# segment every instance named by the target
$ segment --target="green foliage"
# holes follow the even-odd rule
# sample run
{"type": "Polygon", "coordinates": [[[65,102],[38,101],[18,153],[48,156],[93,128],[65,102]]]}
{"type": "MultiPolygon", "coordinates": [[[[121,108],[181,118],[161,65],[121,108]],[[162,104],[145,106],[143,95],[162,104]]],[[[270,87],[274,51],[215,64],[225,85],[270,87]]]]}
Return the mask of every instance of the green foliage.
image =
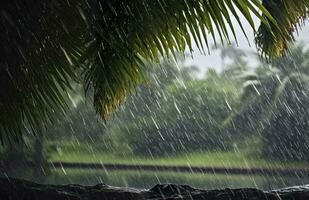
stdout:
{"type": "MultiPolygon", "coordinates": [[[[97,7],[102,9],[97,10],[95,23],[92,31],[95,37],[92,41],[88,61],[93,64],[86,71],[86,88],[90,87],[94,88],[94,102],[96,110],[104,117],[116,108],[123,99],[141,82],[142,78],[139,72],[144,60],[149,61],[155,61],[161,56],[182,52],[188,47],[192,53],[192,44],[196,43],[201,52],[204,52],[204,47],[208,47],[208,38],[212,37],[215,42],[220,41],[230,43],[230,37],[236,37],[235,28],[231,21],[232,16],[239,20],[239,15],[243,15],[255,31],[253,20],[251,13],[254,13],[267,26],[273,25],[272,34],[277,35],[281,35],[280,28],[272,17],[259,1],[241,1],[237,0],[217,1],[191,1],[169,0],[156,1],[150,0],[143,0],[142,3],[139,1],[127,1],[123,4],[118,1],[111,2],[99,1],[97,7]],[[215,38],[217,32],[220,38],[215,38]],[[261,10],[264,15],[259,14],[261,10]],[[232,36],[228,33],[232,31],[232,36]]],[[[243,22],[238,21],[241,27],[243,22]]]]}
{"type": "Polygon", "coordinates": [[[0,19],[0,38],[1,42],[0,49],[1,56],[0,61],[0,135],[2,140],[7,139],[21,140],[21,133],[29,132],[29,128],[35,131],[39,127],[50,119],[64,113],[67,106],[67,97],[66,92],[70,90],[70,79],[75,79],[76,69],[68,59],[68,54],[77,55],[83,39],[79,37],[81,31],[85,26],[77,9],[72,9],[68,3],[63,1],[54,1],[47,3],[47,1],[35,0],[24,1],[18,0],[9,1],[5,0],[0,3],[1,10],[0,19]]]}
{"type": "Polygon", "coordinates": [[[307,79],[306,81],[302,80],[293,80],[287,84],[285,89],[279,97],[268,123],[263,131],[263,156],[282,160],[286,160],[309,161],[309,157],[308,153],[309,149],[309,97],[309,84],[307,79]]]}
{"type": "MultiPolygon", "coordinates": [[[[205,80],[194,80],[171,84],[164,91],[165,98],[157,99],[155,105],[154,102],[145,105],[149,108],[148,114],[141,115],[131,110],[126,110],[126,112],[131,112],[134,117],[134,121],[129,122],[125,121],[119,121],[120,126],[116,126],[112,131],[112,139],[116,144],[121,145],[121,149],[125,148],[135,154],[152,155],[168,155],[173,153],[199,151],[200,150],[213,150],[218,149],[225,150],[231,148],[232,142],[237,138],[232,127],[227,128],[222,126],[222,122],[230,113],[236,103],[238,94],[234,84],[217,74],[211,75],[205,80]]],[[[139,105],[144,101],[135,101],[135,105],[139,105]]]]}
{"type": "Polygon", "coordinates": [[[273,58],[282,55],[291,44],[295,40],[292,33],[296,30],[297,31],[298,26],[304,22],[308,16],[309,12],[308,10],[309,6],[309,1],[305,0],[283,1],[273,0],[262,0],[263,4],[265,7],[272,15],[277,21],[276,27],[274,24],[270,24],[270,28],[265,24],[261,24],[257,33],[256,38],[256,42],[262,53],[268,55],[269,58],[273,58]],[[284,27],[286,28],[280,32],[282,33],[277,35],[272,33],[270,30],[277,29],[277,26],[284,27]]]}
{"type": "Polygon", "coordinates": [[[161,56],[165,56],[178,51],[183,52],[187,46],[192,52],[192,43],[196,43],[202,52],[208,45],[209,36],[216,41],[220,40],[229,42],[230,37],[236,37],[234,26],[230,20],[234,16],[242,28],[242,22],[238,20],[242,14],[254,29],[251,12],[264,23],[263,31],[260,31],[258,43],[262,50],[268,55],[272,56],[282,52],[286,46],[280,44],[290,40],[292,33],[291,27],[297,24],[299,16],[304,15],[308,8],[308,4],[305,0],[281,2],[276,1],[274,6],[266,5],[270,12],[274,11],[273,18],[262,5],[260,1],[236,0],[207,1],[201,0],[194,1],[180,0],[144,0],[140,1],[132,0],[96,0],[92,1],[74,0],[26,0],[5,0],[0,3],[1,10],[0,19],[0,42],[0,77],[0,139],[9,138],[17,140],[21,138],[21,134],[29,127],[34,131],[54,118],[60,113],[65,114],[67,107],[67,94],[70,89],[71,79],[78,81],[84,79],[84,85],[87,91],[93,95],[93,99],[96,110],[101,116],[105,117],[123,102],[128,95],[143,81],[142,67],[145,60],[159,60],[161,56]],[[285,15],[278,15],[277,11],[273,9],[277,5],[284,5],[285,15]],[[276,38],[281,40],[270,40],[274,47],[269,49],[268,37],[276,38]],[[232,36],[228,35],[228,30],[232,31],[232,36]],[[219,33],[219,38],[214,37],[219,33]]]}
{"type": "Polygon", "coordinates": [[[250,75],[245,77],[244,91],[242,95],[241,108],[234,118],[235,123],[242,122],[238,128],[246,129],[250,133],[258,132],[262,137],[263,148],[262,152],[265,157],[270,158],[274,158],[288,160],[308,160],[307,151],[308,153],[308,123],[309,119],[308,110],[308,97],[309,93],[308,88],[309,81],[308,72],[309,67],[308,57],[309,51],[300,46],[292,47],[290,53],[286,56],[275,60],[268,66],[262,66],[256,69],[256,75],[250,75]]]}
{"type": "Polygon", "coordinates": [[[90,141],[99,139],[104,133],[105,126],[96,114],[90,101],[87,101],[82,98],[80,101],[75,104],[75,106],[71,106],[70,111],[64,116],[59,119],[54,121],[46,126],[45,133],[48,140],[57,140],[65,138],[71,140],[85,140],[90,141]]]}

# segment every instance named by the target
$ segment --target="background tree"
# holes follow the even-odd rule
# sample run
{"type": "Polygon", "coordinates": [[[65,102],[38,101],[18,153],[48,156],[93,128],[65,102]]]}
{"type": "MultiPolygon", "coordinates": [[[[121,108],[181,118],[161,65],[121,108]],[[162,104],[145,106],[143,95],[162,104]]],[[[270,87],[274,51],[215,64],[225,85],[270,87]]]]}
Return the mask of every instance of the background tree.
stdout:
{"type": "MultiPolygon", "coordinates": [[[[208,74],[206,79],[199,80],[184,78],[183,73],[188,71],[188,67],[179,66],[179,72],[174,64],[170,66],[165,66],[165,69],[177,69],[174,73],[174,81],[164,81],[164,79],[173,80],[169,77],[159,76],[163,80],[158,88],[155,83],[146,89],[153,94],[160,94],[156,96],[149,95],[149,93],[140,92],[136,97],[129,99],[124,107],[120,110],[119,115],[131,115],[127,118],[116,118],[117,120],[109,130],[109,137],[111,137],[116,149],[126,149],[126,152],[132,152],[137,155],[145,155],[160,156],[186,152],[214,150],[227,150],[231,148],[232,142],[238,140],[238,135],[232,133],[233,129],[229,129],[222,126],[222,121],[228,116],[236,102],[238,94],[234,82],[225,78],[224,74],[219,74],[214,71],[208,74]],[[144,112],[138,111],[143,108],[144,112]]],[[[163,71],[158,67],[157,71],[152,72],[154,78],[163,71]]]]}
{"type": "Polygon", "coordinates": [[[294,46],[287,56],[273,61],[270,65],[257,67],[255,75],[246,76],[245,86],[243,94],[242,102],[248,102],[243,104],[239,121],[247,121],[247,130],[255,131],[257,130],[263,135],[263,154],[268,157],[271,155],[276,158],[285,159],[308,160],[307,154],[308,150],[308,143],[309,139],[307,127],[308,117],[308,81],[309,63],[308,61],[309,51],[302,46],[294,46]]]}

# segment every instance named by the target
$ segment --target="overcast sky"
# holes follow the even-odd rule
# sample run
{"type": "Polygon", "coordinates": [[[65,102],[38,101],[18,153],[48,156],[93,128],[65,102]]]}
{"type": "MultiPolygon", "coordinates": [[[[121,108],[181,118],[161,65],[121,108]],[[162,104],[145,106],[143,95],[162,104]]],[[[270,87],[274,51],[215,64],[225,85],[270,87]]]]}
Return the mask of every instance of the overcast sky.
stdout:
{"type": "MultiPolygon", "coordinates": [[[[203,73],[205,72],[207,68],[215,68],[219,70],[220,70],[221,66],[221,63],[220,56],[219,52],[215,50],[211,50],[210,55],[203,55],[201,54],[196,46],[194,46],[193,58],[189,57],[188,57],[186,61],[186,65],[193,65],[198,66],[203,73]]],[[[251,48],[249,45],[247,41],[242,33],[240,28],[237,25],[236,29],[239,46],[238,47],[247,51],[256,51],[255,45],[254,42],[253,32],[249,25],[245,23],[244,27],[247,31],[247,35],[248,35],[251,46],[251,48]]],[[[298,36],[296,33],[296,38],[298,42],[304,42],[308,44],[309,46],[309,22],[307,22],[303,28],[302,26],[302,30],[299,30],[298,36]]],[[[258,20],[255,20],[257,25],[259,24],[258,20]]]]}

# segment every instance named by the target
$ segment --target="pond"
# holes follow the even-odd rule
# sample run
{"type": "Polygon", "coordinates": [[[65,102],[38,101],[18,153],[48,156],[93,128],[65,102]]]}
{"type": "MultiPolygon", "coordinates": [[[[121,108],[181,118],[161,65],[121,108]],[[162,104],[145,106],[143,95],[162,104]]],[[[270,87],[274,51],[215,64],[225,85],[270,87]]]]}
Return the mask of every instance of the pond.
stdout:
{"type": "Polygon", "coordinates": [[[72,183],[76,184],[93,185],[100,183],[104,183],[109,185],[123,187],[132,187],[144,189],[145,188],[150,188],[159,183],[167,183],[186,184],[194,187],[206,189],[230,188],[251,187],[265,190],[269,190],[298,185],[309,184],[309,176],[298,177],[288,176],[275,176],[243,175],[206,174],[198,173],[163,172],[138,171],[122,170],[108,170],[110,171],[88,169],[86,170],[74,169],[62,170],[56,169],[58,170],[52,170],[46,181],[51,184],[68,184],[72,183]]]}

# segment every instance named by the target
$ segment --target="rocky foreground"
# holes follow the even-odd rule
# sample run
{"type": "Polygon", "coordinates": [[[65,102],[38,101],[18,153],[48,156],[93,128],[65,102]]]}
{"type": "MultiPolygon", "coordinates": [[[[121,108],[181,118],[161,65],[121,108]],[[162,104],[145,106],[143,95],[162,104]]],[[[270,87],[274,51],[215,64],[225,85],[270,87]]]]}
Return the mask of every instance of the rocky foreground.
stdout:
{"type": "Polygon", "coordinates": [[[124,188],[112,187],[107,185],[101,184],[93,186],[71,185],[48,185],[38,184],[23,180],[2,178],[4,179],[0,179],[0,199],[3,200],[162,200],[241,200],[309,200],[309,186],[292,187],[274,191],[263,191],[256,189],[249,188],[216,190],[206,190],[198,189],[185,185],[179,185],[169,184],[157,185],[148,190],[141,190],[130,188],[124,188]]]}

